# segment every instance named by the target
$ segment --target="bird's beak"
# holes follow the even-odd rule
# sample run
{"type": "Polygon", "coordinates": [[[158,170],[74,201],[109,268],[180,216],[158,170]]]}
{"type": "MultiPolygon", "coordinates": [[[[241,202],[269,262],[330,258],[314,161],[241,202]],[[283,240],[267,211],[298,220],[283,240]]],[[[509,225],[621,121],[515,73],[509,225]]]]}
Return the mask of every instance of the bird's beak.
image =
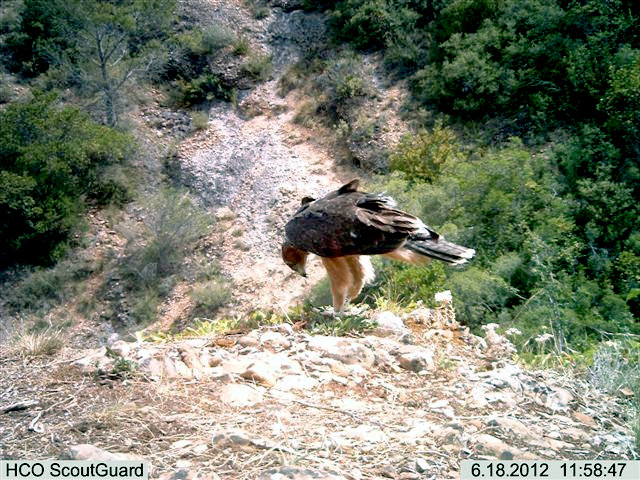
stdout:
{"type": "Polygon", "coordinates": [[[302,265],[296,265],[294,269],[297,273],[306,278],[307,276],[307,274],[304,266],[302,265]]]}

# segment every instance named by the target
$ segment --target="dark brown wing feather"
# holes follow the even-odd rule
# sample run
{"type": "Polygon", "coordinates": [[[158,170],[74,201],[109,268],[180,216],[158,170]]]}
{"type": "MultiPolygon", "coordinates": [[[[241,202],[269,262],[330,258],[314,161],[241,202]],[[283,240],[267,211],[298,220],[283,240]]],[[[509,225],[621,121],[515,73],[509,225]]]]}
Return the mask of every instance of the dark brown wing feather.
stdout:
{"type": "Polygon", "coordinates": [[[420,232],[429,237],[421,221],[415,217],[394,208],[389,197],[357,191],[357,181],[353,181],[317,200],[307,203],[300,208],[285,227],[287,239],[298,248],[325,257],[334,257],[358,254],[372,255],[390,252],[403,245],[408,237],[420,232]]]}

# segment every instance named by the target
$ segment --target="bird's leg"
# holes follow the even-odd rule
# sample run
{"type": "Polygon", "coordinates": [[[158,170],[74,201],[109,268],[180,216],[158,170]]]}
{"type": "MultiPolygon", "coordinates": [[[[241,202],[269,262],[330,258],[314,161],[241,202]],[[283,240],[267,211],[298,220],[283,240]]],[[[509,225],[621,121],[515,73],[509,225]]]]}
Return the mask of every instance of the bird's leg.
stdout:
{"type": "Polygon", "coordinates": [[[365,274],[363,266],[360,261],[360,256],[352,256],[344,257],[349,268],[351,280],[348,292],[348,299],[351,300],[355,299],[360,293],[365,283],[365,274]]]}
{"type": "Polygon", "coordinates": [[[347,300],[347,293],[349,288],[351,273],[345,257],[331,258],[320,257],[327,271],[330,281],[333,303],[334,310],[336,313],[342,311],[347,300]]]}

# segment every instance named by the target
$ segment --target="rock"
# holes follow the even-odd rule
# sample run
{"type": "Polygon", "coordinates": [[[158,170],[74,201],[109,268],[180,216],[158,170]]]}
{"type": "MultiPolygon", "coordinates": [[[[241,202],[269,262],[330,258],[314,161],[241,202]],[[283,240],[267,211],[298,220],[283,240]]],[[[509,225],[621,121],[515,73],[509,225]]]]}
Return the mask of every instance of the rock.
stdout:
{"type": "Polygon", "coordinates": [[[487,455],[500,459],[508,460],[513,459],[522,454],[522,452],[518,449],[509,445],[498,438],[488,434],[476,434],[471,437],[470,441],[476,448],[478,452],[487,455]]]}
{"type": "Polygon", "coordinates": [[[452,295],[451,291],[448,290],[444,291],[435,293],[434,298],[437,303],[451,303],[452,301],[452,295]]]}
{"type": "Polygon", "coordinates": [[[430,464],[423,458],[419,458],[415,460],[416,471],[419,473],[424,473],[428,471],[430,467],[430,464]]]}
{"type": "Polygon", "coordinates": [[[432,309],[423,307],[415,309],[409,313],[406,317],[407,320],[418,324],[429,325],[434,313],[432,309]]]}
{"type": "Polygon", "coordinates": [[[257,389],[245,384],[239,384],[229,383],[221,387],[219,393],[221,402],[233,407],[241,407],[254,405],[263,401],[263,394],[257,389]]]}
{"type": "Polygon", "coordinates": [[[401,367],[414,372],[419,372],[432,370],[435,366],[434,355],[432,351],[424,348],[409,346],[404,346],[398,351],[397,360],[401,367]]]}
{"type": "Polygon", "coordinates": [[[578,411],[574,411],[571,415],[577,422],[581,423],[590,427],[595,427],[597,424],[593,417],[590,416],[582,412],[578,411]]]}
{"type": "Polygon", "coordinates": [[[178,376],[180,377],[189,379],[194,377],[194,373],[192,369],[187,366],[181,359],[174,359],[173,363],[178,376]]]}
{"type": "Polygon", "coordinates": [[[290,348],[291,342],[281,333],[277,331],[266,331],[260,336],[259,340],[260,344],[268,347],[276,351],[284,350],[290,348]]]}
{"type": "Polygon", "coordinates": [[[209,472],[205,473],[198,470],[192,469],[189,467],[178,467],[178,469],[172,472],[162,474],[158,478],[158,480],[220,480],[220,477],[214,472],[209,472]]]}
{"type": "Polygon", "coordinates": [[[260,345],[260,341],[256,334],[258,332],[253,332],[251,333],[243,336],[238,339],[238,344],[244,347],[257,347],[260,345]]]}
{"type": "Polygon", "coordinates": [[[485,337],[488,347],[487,356],[496,359],[513,355],[516,351],[515,347],[506,337],[499,334],[496,331],[499,325],[495,323],[490,323],[481,327],[486,333],[485,337]]]}
{"type": "Polygon", "coordinates": [[[274,387],[277,381],[278,375],[272,365],[256,362],[240,374],[242,378],[256,382],[268,387],[274,387]]]}
{"type": "Polygon", "coordinates": [[[194,371],[194,373],[203,369],[203,365],[200,359],[200,353],[192,346],[187,344],[183,344],[178,347],[178,352],[181,360],[186,366],[194,371]]]}
{"type": "Polygon", "coordinates": [[[313,469],[298,467],[284,466],[281,467],[270,469],[262,473],[256,480],[345,480],[345,477],[321,472],[313,469]]]}
{"type": "Polygon", "coordinates": [[[193,442],[190,440],[183,439],[172,443],[169,447],[171,449],[183,449],[190,446],[193,442]]]}
{"type": "Polygon", "coordinates": [[[287,375],[279,379],[276,384],[275,388],[282,391],[301,390],[310,390],[314,388],[318,385],[318,381],[313,378],[303,375],[291,374],[293,375],[287,375]]]}
{"type": "Polygon", "coordinates": [[[212,434],[211,443],[219,448],[226,448],[232,446],[250,447],[255,445],[254,441],[248,433],[239,430],[233,431],[216,433],[212,434]]]}
{"type": "Polygon", "coordinates": [[[125,453],[113,453],[90,444],[78,444],[80,445],[71,446],[64,456],[71,460],[84,460],[107,461],[130,460],[145,460],[141,457],[125,453]]]}
{"type": "Polygon", "coordinates": [[[231,358],[226,360],[225,360],[219,365],[223,373],[228,374],[234,374],[239,375],[247,370],[253,362],[250,358],[231,358]]]}
{"type": "Polygon", "coordinates": [[[400,318],[391,312],[387,311],[380,311],[373,314],[371,318],[372,323],[374,323],[378,326],[374,330],[374,334],[382,336],[391,336],[400,337],[411,332],[404,324],[400,318]]]}
{"type": "Polygon", "coordinates": [[[127,342],[120,340],[110,343],[109,349],[113,352],[122,357],[126,357],[136,348],[136,344],[132,342],[127,342]]]}
{"type": "Polygon", "coordinates": [[[340,361],[346,364],[353,364],[358,363],[367,368],[371,368],[375,362],[375,357],[371,349],[352,339],[319,335],[310,338],[308,345],[309,349],[321,352],[327,357],[340,361]]]}
{"type": "Polygon", "coordinates": [[[563,388],[559,387],[552,387],[552,392],[548,395],[546,400],[545,405],[552,410],[566,410],[569,408],[569,404],[574,400],[574,396],[567,390],[563,388]]]}
{"type": "Polygon", "coordinates": [[[517,419],[509,417],[495,417],[490,419],[486,422],[488,426],[496,427],[521,439],[530,442],[535,439],[541,441],[543,433],[539,426],[531,425],[526,425],[517,419]]]}
{"type": "Polygon", "coordinates": [[[289,12],[295,10],[303,9],[305,4],[304,0],[270,0],[268,3],[275,7],[281,7],[284,11],[289,12]]]}
{"type": "Polygon", "coordinates": [[[440,444],[447,445],[462,445],[462,432],[459,430],[450,426],[447,426],[443,428],[437,428],[433,433],[434,438],[438,440],[440,444]]]}

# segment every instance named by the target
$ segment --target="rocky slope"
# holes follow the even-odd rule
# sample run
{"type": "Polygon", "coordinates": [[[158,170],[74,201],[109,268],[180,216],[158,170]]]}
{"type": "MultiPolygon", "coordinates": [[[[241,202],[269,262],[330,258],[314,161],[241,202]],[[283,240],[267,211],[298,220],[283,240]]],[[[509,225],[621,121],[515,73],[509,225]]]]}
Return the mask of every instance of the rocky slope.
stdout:
{"type": "Polygon", "coordinates": [[[0,436],[4,458],[142,458],[153,464],[153,477],[221,479],[401,479],[458,478],[460,459],[637,459],[633,438],[622,417],[623,399],[600,394],[582,380],[549,372],[529,372],[509,360],[514,348],[489,325],[485,339],[472,335],[454,321],[451,305],[445,302],[435,310],[418,309],[399,319],[390,312],[378,312],[373,319],[380,326],[357,338],[311,335],[288,324],[272,325],[243,334],[187,339],[162,345],[145,342],[124,342],[113,338],[109,345],[99,349],[65,352],[55,361],[26,363],[9,357],[1,360],[5,374],[0,380],[0,436]]]}
{"type": "MultiPolygon", "coordinates": [[[[456,323],[450,303],[444,302],[436,310],[419,309],[400,318],[387,311],[373,314],[378,328],[350,337],[320,335],[287,322],[240,333],[171,340],[125,342],[102,331],[89,321],[73,327],[78,339],[51,358],[24,358],[9,350],[0,351],[0,458],[144,458],[153,465],[152,478],[255,479],[413,479],[458,478],[459,461],[466,458],[638,459],[625,411],[624,391],[615,396],[601,394],[582,379],[547,371],[528,371],[513,361],[513,346],[489,325],[486,338],[478,338],[456,323]]],[[[218,219],[218,230],[202,243],[210,256],[218,258],[225,273],[234,280],[234,303],[223,314],[234,315],[256,309],[284,312],[324,274],[316,261],[308,281],[295,276],[281,262],[278,249],[284,223],[304,195],[317,196],[360,174],[347,165],[335,165],[336,149],[321,130],[310,130],[292,122],[301,98],[295,90],[283,98],[276,94],[278,82],[289,66],[326,35],[323,15],[296,10],[297,2],[272,2],[268,16],[256,19],[243,2],[191,0],[185,3],[206,22],[227,24],[250,38],[253,49],[272,56],[273,69],[268,81],[240,92],[237,108],[222,102],[211,106],[207,128],[184,138],[177,147],[181,178],[218,219]]],[[[145,109],[142,120],[158,129],[158,138],[182,128],[189,117],[183,112],[171,112],[154,105],[145,109]]],[[[170,321],[189,310],[189,285],[180,285],[164,312],[170,321]]],[[[383,81],[375,80],[380,99],[390,98],[383,81]]],[[[391,95],[403,95],[396,86],[391,95]]]]}

